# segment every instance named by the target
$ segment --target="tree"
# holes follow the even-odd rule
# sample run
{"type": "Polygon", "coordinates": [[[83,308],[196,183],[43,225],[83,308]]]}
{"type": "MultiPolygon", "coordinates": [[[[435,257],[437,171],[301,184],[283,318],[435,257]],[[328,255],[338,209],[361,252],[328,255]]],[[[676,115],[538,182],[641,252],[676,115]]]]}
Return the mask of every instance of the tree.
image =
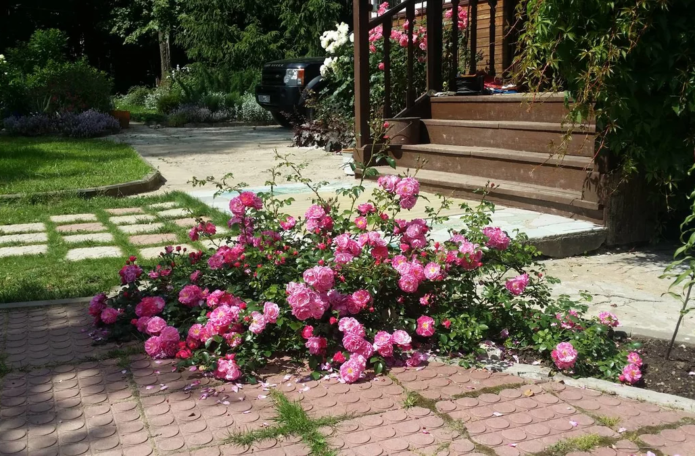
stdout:
{"type": "Polygon", "coordinates": [[[124,38],[124,43],[135,43],[145,37],[156,37],[159,45],[161,70],[161,82],[170,74],[172,68],[171,57],[171,38],[176,32],[179,26],[179,18],[182,0],[121,0],[122,6],[115,7],[112,22],[112,32],[124,38]]]}

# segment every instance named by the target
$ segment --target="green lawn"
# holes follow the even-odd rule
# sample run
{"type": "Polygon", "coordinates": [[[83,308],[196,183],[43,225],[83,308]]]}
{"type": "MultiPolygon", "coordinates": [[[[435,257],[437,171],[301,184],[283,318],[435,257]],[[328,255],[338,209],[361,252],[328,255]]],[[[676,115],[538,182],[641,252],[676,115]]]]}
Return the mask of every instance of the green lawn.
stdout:
{"type": "MultiPolygon", "coordinates": [[[[85,199],[75,197],[65,198],[44,198],[38,202],[36,198],[0,204],[0,225],[40,222],[46,223],[48,237],[48,253],[44,255],[30,255],[18,257],[0,257],[0,303],[90,296],[119,284],[118,272],[128,255],[138,255],[138,248],[128,242],[128,237],[109,222],[109,215],[104,209],[124,207],[144,207],[146,212],[155,213],[144,206],[156,203],[174,201],[192,210],[192,216],[208,216],[218,227],[225,227],[229,216],[213,209],[185,194],[176,192],[165,195],[152,197],[114,198],[104,197],[85,199]],[[98,220],[106,225],[116,241],[107,244],[120,246],[124,256],[120,258],[115,258],[74,261],[66,261],[66,254],[69,248],[89,247],[102,244],[83,243],[67,245],[56,230],[56,224],[50,221],[50,215],[75,214],[95,213],[98,220]]],[[[202,250],[202,244],[191,242],[187,235],[187,230],[168,221],[160,232],[176,233],[180,244],[186,243],[202,250]]],[[[146,266],[157,262],[139,261],[145,271],[150,271],[146,266]]],[[[19,244],[5,244],[0,247],[19,244]]]]}
{"type": "Polygon", "coordinates": [[[81,189],[127,182],[143,178],[152,170],[130,146],[102,139],[30,138],[5,137],[0,135],[0,194],[29,193],[81,189]]]}

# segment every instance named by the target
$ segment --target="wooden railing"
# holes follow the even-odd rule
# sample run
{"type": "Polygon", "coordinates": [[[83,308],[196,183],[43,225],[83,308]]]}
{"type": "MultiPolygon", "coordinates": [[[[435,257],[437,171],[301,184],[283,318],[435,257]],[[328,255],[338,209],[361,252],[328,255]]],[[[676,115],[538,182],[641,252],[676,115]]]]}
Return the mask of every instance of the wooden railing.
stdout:
{"type": "MultiPolygon", "coordinates": [[[[372,18],[373,6],[371,0],[354,0],[353,5],[354,34],[355,114],[355,130],[357,147],[362,147],[370,143],[370,99],[369,32],[379,26],[383,27],[383,57],[384,91],[383,118],[393,117],[392,107],[391,34],[395,18],[405,10],[405,18],[411,26],[407,30],[408,45],[407,54],[405,109],[394,116],[400,117],[405,116],[420,99],[416,93],[414,82],[414,47],[413,38],[415,11],[418,4],[426,17],[427,35],[426,62],[427,68],[426,95],[441,91],[443,87],[443,11],[452,8],[451,50],[448,54],[450,71],[446,78],[449,88],[455,90],[459,64],[459,50],[458,46],[460,34],[457,15],[459,6],[468,8],[468,46],[470,50],[470,59],[469,72],[474,75],[477,71],[477,14],[478,0],[448,0],[445,7],[443,0],[404,0],[389,9],[379,16],[372,18]]],[[[490,6],[490,39],[488,73],[494,74],[495,62],[495,16],[497,0],[486,0],[490,6]]]]}

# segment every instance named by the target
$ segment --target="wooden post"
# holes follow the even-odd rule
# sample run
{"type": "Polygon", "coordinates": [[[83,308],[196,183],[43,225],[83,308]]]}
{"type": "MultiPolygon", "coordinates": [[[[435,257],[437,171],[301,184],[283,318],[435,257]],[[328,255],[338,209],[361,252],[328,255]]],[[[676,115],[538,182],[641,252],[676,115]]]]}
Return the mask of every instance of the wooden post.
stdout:
{"type": "Polygon", "coordinates": [[[494,76],[495,74],[495,53],[496,29],[495,31],[496,25],[496,10],[497,0],[487,0],[490,8],[490,15],[489,38],[489,63],[490,67],[489,71],[489,75],[494,76]]]}
{"type": "Polygon", "coordinates": [[[413,79],[414,57],[413,33],[415,16],[414,4],[411,0],[406,7],[406,17],[409,24],[407,32],[408,43],[407,60],[407,71],[406,108],[412,107],[415,101],[415,92],[413,79]]]}
{"type": "Polygon", "coordinates": [[[369,16],[371,8],[371,4],[369,0],[353,0],[354,57],[354,73],[355,113],[355,129],[356,147],[361,148],[370,143],[370,133],[369,118],[370,114],[369,93],[369,16]]]}
{"type": "Polygon", "coordinates": [[[427,0],[427,87],[428,91],[440,92],[442,88],[441,78],[442,68],[442,34],[443,30],[442,23],[442,0],[427,0]]]}
{"type": "Polygon", "coordinates": [[[392,116],[391,105],[391,78],[390,59],[391,43],[390,38],[392,26],[392,21],[388,20],[383,23],[383,50],[384,54],[383,58],[384,68],[384,99],[383,118],[389,118],[392,116]]]}
{"type": "Polygon", "coordinates": [[[476,60],[477,52],[477,12],[478,0],[470,0],[470,14],[468,20],[471,54],[470,68],[469,73],[472,74],[477,74],[477,64],[476,60]]]}
{"type": "Polygon", "coordinates": [[[456,87],[456,79],[458,75],[458,49],[459,31],[458,27],[459,21],[458,16],[459,0],[451,0],[452,11],[451,50],[451,71],[449,83],[449,91],[455,91],[456,87]]]}

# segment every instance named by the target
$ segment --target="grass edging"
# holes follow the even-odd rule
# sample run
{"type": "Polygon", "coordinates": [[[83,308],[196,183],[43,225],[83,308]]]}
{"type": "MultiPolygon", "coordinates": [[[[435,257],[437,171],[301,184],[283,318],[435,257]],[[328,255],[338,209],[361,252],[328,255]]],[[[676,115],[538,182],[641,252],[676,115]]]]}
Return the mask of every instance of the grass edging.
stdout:
{"type": "Polygon", "coordinates": [[[0,201],[11,201],[20,200],[24,198],[39,198],[69,196],[78,196],[84,198],[92,198],[98,196],[103,196],[118,197],[134,195],[153,191],[158,189],[166,181],[158,170],[154,170],[142,179],[123,183],[84,189],[69,190],[50,192],[43,192],[27,194],[14,194],[0,195],[0,201]]]}

